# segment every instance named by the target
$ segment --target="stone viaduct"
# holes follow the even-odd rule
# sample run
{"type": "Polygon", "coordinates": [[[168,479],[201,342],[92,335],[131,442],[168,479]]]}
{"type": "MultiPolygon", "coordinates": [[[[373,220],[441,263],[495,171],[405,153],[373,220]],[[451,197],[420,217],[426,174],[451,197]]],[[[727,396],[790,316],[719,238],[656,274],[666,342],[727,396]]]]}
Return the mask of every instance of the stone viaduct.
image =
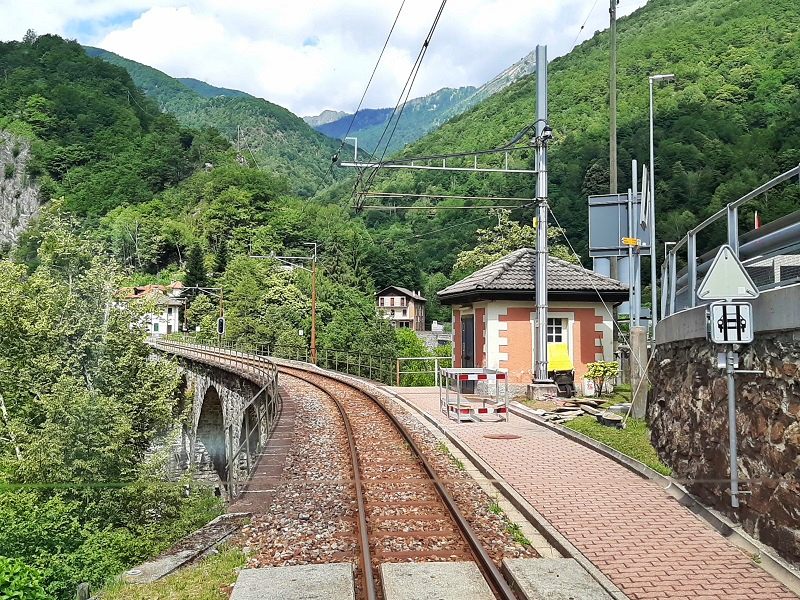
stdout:
{"type": "Polygon", "coordinates": [[[223,357],[211,358],[201,354],[190,346],[159,341],[150,343],[158,351],[154,354],[159,358],[171,355],[177,357],[182,378],[181,387],[183,402],[178,408],[182,416],[181,424],[170,437],[169,471],[174,478],[189,473],[193,479],[205,481],[217,487],[219,494],[231,498],[236,496],[243,482],[248,479],[260,451],[269,438],[279,418],[282,405],[277,386],[277,373],[272,364],[265,361],[264,367],[244,368],[223,357]]]}

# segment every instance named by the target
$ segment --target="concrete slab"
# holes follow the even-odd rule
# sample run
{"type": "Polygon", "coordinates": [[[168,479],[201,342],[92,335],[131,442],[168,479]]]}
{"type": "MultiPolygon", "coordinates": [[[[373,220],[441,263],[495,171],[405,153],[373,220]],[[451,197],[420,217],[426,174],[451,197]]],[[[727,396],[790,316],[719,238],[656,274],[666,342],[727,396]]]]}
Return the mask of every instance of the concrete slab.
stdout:
{"type": "Polygon", "coordinates": [[[351,563],[334,563],[253,569],[243,569],[238,576],[230,600],[354,600],[355,596],[353,568],[351,563]]]}
{"type": "Polygon", "coordinates": [[[508,575],[513,588],[526,600],[609,600],[613,598],[576,560],[569,558],[557,558],[553,559],[542,558],[538,559],[503,559],[503,568],[508,575]]]}
{"type": "Polygon", "coordinates": [[[444,563],[428,562],[426,563],[383,563],[380,568],[385,600],[493,600],[495,596],[481,574],[476,564],[471,562],[450,562],[444,563]]]}
{"type": "Polygon", "coordinates": [[[123,579],[128,583],[146,584],[156,581],[173,572],[181,567],[193,558],[197,556],[197,551],[193,550],[185,550],[166,556],[162,556],[131,569],[123,574],[123,579]]]}

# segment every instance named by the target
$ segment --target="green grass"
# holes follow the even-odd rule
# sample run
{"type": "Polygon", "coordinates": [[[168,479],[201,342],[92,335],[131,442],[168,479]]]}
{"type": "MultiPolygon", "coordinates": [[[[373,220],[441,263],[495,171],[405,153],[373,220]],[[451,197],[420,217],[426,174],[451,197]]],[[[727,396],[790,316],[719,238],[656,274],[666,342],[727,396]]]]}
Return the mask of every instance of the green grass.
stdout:
{"type": "Polygon", "coordinates": [[[183,600],[191,598],[193,600],[226,600],[229,596],[229,586],[235,582],[239,568],[245,564],[245,556],[239,548],[223,547],[220,552],[151,584],[126,584],[118,581],[106,587],[99,596],[103,600],[183,600]]]}
{"type": "Polygon", "coordinates": [[[437,445],[437,450],[442,453],[447,455],[450,460],[458,470],[463,471],[465,470],[465,466],[462,461],[454,456],[447,445],[444,441],[440,441],[437,445]]]}
{"type": "Polygon", "coordinates": [[[604,406],[610,406],[631,401],[631,389],[630,384],[622,384],[616,386],[611,394],[601,397],[604,402],[604,406]]]}
{"type": "Polygon", "coordinates": [[[506,531],[511,535],[515,542],[523,546],[528,547],[532,546],[531,542],[526,538],[518,524],[511,522],[506,518],[507,523],[506,527],[506,531]]]}
{"type": "Polygon", "coordinates": [[[656,452],[650,442],[650,435],[645,420],[629,418],[625,429],[617,429],[600,424],[595,417],[587,416],[578,417],[566,423],[565,426],[605,444],[643,463],[652,469],[664,475],[671,475],[671,469],[660,461],[656,452]]]}

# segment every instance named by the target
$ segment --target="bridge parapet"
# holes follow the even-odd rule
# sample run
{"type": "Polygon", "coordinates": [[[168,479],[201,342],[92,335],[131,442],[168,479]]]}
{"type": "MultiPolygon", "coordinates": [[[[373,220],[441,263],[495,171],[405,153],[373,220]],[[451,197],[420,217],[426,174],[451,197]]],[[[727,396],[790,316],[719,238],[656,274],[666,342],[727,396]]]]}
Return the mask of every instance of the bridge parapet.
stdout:
{"type": "Polygon", "coordinates": [[[647,414],[655,447],[678,479],[687,481],[687,488],[713,507],[740,521],[747,532],[775,548],[787,559],[800,564],[800,283],[762,292],[759,298],[753,301],[755,342],[739,349],[740,369],[763,371],[763,374],[737,374],[737,397],[738,467],[745,494],[740,509],[730,508],[727,391],[725,371],[717,367],[717,354],[725,349],[706,340],[706,306],[701,306],[672,314],[657,325],[655,353],[648,368],[652,394],[647,414]]]}

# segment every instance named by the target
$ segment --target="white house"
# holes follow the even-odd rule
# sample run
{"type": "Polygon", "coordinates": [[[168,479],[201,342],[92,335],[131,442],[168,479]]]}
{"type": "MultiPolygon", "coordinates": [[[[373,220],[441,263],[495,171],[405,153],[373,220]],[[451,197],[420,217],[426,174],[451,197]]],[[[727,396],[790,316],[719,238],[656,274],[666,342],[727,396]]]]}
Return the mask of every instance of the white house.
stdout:
{"type": "Polygon", "coordinates": [[[425,331],[425,306],[426,300],[419,292],[396,286],[389,286],[376,293],[376,301],[379,314],[390,321],[394,327],[408,328],[418,331],[425,331]]]}
{"type": "Polygon", "coordinates": [[[180,311],[187,300],[183,297],[184,287],[181,282],[174,282],[166,286],[154,284],[121,289],[119,295],[119,299],[124,302],[129,302],[135,300],[149,300],[154,302],[156,309],[152,312],[145,314],[142,321],[147,327],[148,333],[157,336],[180,331],[180,311]]]}

